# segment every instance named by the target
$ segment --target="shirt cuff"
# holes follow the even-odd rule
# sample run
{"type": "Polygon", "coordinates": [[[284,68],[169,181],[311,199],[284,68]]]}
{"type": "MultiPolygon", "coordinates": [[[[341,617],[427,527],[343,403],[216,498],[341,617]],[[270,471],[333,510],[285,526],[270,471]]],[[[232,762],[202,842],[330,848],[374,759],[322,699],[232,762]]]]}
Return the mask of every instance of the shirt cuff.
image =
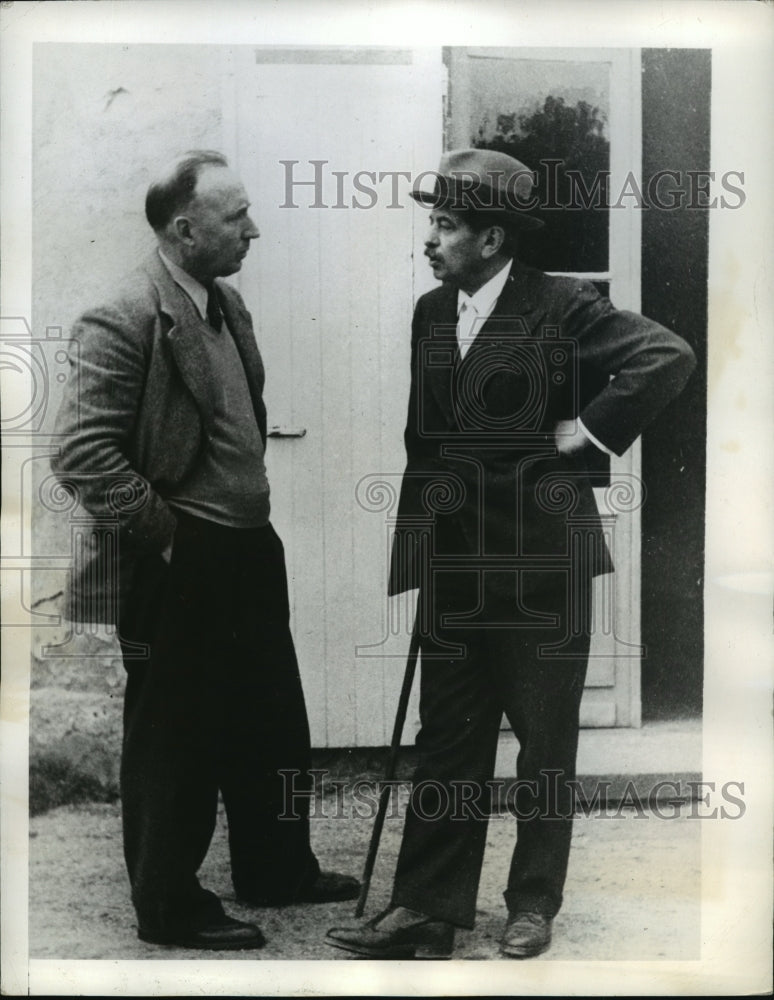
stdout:
{"type": "Polygon", "coordinates": [[[596,447],[609,456],[614,457],[614,452],[603,444],[593,435],[589,431],[583,423],[579,416],[577,419],[579,428],[583,433],[596,447]]]}

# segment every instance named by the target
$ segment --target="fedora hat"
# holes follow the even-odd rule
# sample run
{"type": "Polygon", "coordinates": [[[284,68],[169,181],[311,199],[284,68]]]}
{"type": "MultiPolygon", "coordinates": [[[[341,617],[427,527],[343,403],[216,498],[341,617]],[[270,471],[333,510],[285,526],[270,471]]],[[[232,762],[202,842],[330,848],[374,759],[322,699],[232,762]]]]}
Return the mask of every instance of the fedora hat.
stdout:
{"type": "Polygon", "coordinates": [[[534,176],[529,167],[507,154],[492,150],[471,148],[446,152],[442,155],[432,191],[413,190],[410,196],[423,205],[460,211],[469,210],[491,213],[523,230],[542,228],[544,222],[527,213],[526,208],[530,202],[534,185],[534,176]]]}

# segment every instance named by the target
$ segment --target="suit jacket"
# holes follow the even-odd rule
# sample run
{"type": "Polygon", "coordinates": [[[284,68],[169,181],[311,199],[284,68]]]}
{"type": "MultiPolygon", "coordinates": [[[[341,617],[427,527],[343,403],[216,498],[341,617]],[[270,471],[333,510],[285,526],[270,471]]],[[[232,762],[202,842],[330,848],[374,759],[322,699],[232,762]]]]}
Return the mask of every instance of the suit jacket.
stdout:
{"type": "Polygon", "coordinates": [[[486,590],[512,603],[516,568],[521,574],[521,593],[537,587],[557,571],[565,573],[579,555],[577,538],[582,537],[583,558],[592,576],[612,569],[584,456],[560,457],[553,441],[556,421],[580,417],[590,434],[616,454],[622,454],[672,397],[680,393],[696,362],[685,340],[643,316],[615,309],[589,282],[548,275],[515,262],[492,314],[461,361],[456,348],[457,290],[444,285],[419,298],[412,326],[411,384],[405,440],[407,464],[402,482],[392,553],[389,592],[393,594],[428,583],[428,565],[486,569],[486,590]]]}
{"type": "MultiPolygon", "coordinates": [[[[71,370],[55,428],[63,443],[51,466],[58,477],[76,497],[82,509],[73,538],[73,566],[67,590],[67,616],[73,620],[113,623],[136,582],[137,566],[143,557],[160,554],[172,539],[177,520],[165,499],[194,468],[213,430],[214,405],[202,337],[204,324],[191,300],[174,281],[156,252],[132,275],[110,305],[86,312],[74,325],[71,370]]],[[[266,441],[266,413],[263,401],[264,369],[254,337],[251,318],[240,296],[229,284],[218,282],[224,314],[242,360],[260,433],[266,441]]]]}

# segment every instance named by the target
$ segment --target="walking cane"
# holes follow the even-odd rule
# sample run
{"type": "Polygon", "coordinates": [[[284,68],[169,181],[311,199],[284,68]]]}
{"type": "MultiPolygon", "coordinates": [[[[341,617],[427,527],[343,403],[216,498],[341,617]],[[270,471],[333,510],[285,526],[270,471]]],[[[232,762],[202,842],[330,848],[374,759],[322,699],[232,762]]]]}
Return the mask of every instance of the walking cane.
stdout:
{"type": "Polygon", "coordinates": [[[415,672],[419,649],[418,613],[414,622],[408,656],[394,724],[389,757],[378,807],[364,868],[359,896],[355,910],[355,917],[361,917],[364,911],[387,808],[391,792],[391,783],[395,776],[402,734],[415,672]]]}

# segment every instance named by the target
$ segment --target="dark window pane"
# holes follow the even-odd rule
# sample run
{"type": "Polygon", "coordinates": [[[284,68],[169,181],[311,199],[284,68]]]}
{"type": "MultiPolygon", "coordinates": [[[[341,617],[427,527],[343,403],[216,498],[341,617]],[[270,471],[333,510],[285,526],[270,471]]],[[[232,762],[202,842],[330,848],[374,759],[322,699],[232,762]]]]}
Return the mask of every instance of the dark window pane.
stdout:
{"type": "Polygon", "coordinates": [[[499,150],[515,157],[536,173],[538,206],[534,214],[544,222],[544,229],[529,233],[522,241],[522,257],[531,265],[553,271],[608,271],[609,237],[609,211],[606,207],[610,164],[608,124],[609,90],[609,64],[603,63],[497,58],[470,56],[470,141],[472,146],[499,150]]]}

